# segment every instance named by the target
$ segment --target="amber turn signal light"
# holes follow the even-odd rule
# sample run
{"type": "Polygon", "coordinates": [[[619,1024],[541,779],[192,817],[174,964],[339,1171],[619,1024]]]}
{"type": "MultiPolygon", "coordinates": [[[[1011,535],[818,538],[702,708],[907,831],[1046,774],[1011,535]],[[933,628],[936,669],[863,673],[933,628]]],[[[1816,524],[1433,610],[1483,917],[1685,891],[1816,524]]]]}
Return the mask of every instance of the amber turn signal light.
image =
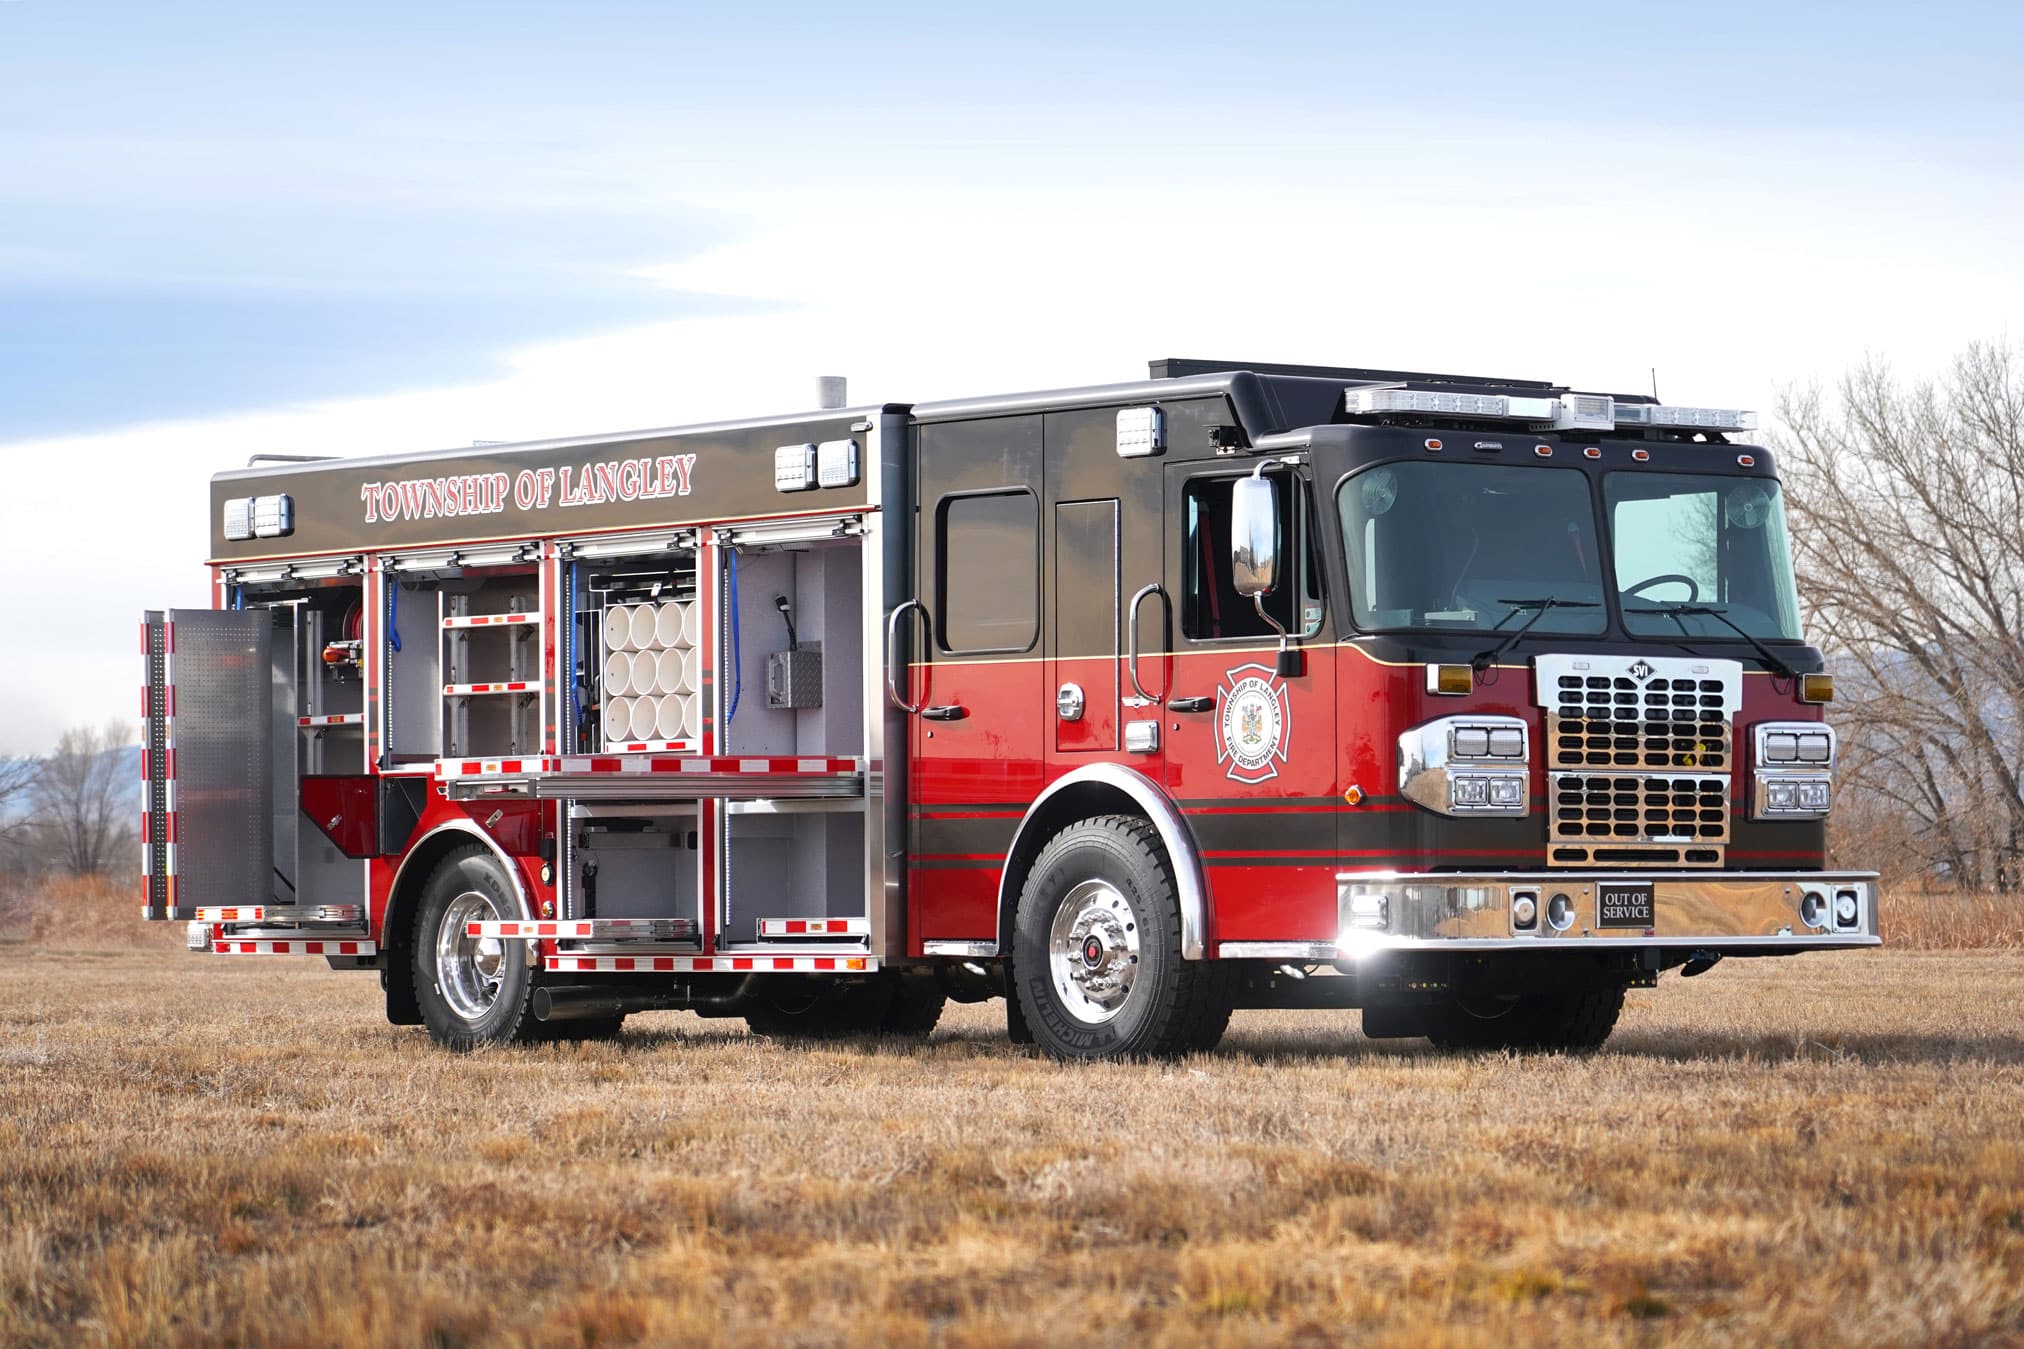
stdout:
{"type": "Polygon", "coordinates": [[[1831,703],[1834,698],[1834,681],[1831,674],[1823,673],[1802,674],[1800,681],[1799,697],[1801,701],[1810,704],[1822,704],[1831,703]]]}
{"type": "Polygon", "coordinates": [[[1426,689],[1430,694],[1451,695],[1466,695],[1473,690],[1474,671],[1469,664],[1428,664],[1426,689]]]}

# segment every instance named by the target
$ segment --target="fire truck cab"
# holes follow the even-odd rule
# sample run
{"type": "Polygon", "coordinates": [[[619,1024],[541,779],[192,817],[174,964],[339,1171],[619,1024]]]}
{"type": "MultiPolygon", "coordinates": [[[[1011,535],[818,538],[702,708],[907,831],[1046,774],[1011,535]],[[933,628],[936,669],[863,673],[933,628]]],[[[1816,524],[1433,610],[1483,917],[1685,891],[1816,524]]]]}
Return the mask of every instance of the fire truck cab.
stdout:
{"type": "Polygon", "coordinates": [[[213,607],[146,615],[144,917],[189,923],[191,949],[224,956],[320,954],[334,967],[378,971],[390,1017],[454,1046],[612,1033],[630,1012],[682,1007],[780,1036],[928,1032],[948,1001],[1005,997],[1009,1034],[1063,1058],[1171,1055],[1213,1047],[1235,1007],[1361,1007],[1365,1032],[1461,1047],[1591,1048],[1610,1034],[1627,989],[1724,959],[1877,944],[1875,876],[1826,868],[1836,737],[1821,716],[1833,684],[1801,634],[1774,458],[1740,441],[1752,415],[1522,381],[1392,371],[1163,360],[1146,381],[969,400],[827,408],[796,416],[452,451],[267,464],[217,474],[211,488],[213,607]]]}

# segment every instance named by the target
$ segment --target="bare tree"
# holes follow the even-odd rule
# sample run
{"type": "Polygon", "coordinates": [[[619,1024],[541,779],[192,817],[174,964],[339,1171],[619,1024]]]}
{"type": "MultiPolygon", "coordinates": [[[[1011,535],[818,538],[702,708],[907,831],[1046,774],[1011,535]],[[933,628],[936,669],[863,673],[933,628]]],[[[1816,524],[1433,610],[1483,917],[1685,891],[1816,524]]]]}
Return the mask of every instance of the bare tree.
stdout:
{"type": "Polygon", "coordinates": [[[1911,825],[1905,836],[1930,872],[1967,886],[2024,889],[2024,721],[2024,365],[2007,345],[1968,347],[1941,381],[1903,383],[1878,361],[1848,373],[1831,400],[1811,389],[1786,396],[1779,414],[1790,432],[1779,439],[1793,514],[1796,561],[1813,626],[1840,677],[1835,719],[1844,735],[1843,792],[1876,818],[1897,816],[1911,825]]]}
{"type": "Polygon", "coordinates": [[[33,826],[53,864],[75,875],[99,874],[133,858],[137,807],[132,795],[136,779],[125,752],[134,744],[132,727],[114,720],[101,727],[75,727],[63,733],[54,751],[43,762],[29,794],[34,808],[33,826]]]}

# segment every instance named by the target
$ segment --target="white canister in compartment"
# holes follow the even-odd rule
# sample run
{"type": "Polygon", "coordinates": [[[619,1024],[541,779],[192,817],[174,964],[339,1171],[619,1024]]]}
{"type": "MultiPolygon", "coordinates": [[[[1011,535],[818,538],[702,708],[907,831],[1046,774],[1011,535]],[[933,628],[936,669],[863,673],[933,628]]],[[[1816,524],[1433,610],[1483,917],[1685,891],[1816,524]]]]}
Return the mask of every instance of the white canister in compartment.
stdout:
{"type": "Polygon", "coordinates": [[[650,603],[637,605],[631,612],[630,645],[632,649],[641,650],[652,649],[657,643],[657,607],[650,603]]]}
{"type": "Polygon", "coordinates": [[[606,742],[612,744],[623,743],[632,739],[632,725],[636,700],[628,697],[607,699],[603,712],[603,725],[606,742]]]}
{"type": "Polygon", "coordinates": [[[680,604],[681,614],[680,634],[678,645],[687,648],[694,648],[700,646],[700,629],[702,614],[702,607],[699,600],[680,604]]]}
{"type": "Polygon", "coordinates": [[[651,649],[632,653],[630,677],[631,691],[635,696],[652,696],[656,694],[657,669],[659,653],[651,649]]]}
{"type": "Polygon", "coordinates": [[[671,601],[658,605],[656,617],[656,643],[663,648],[682,646],[683,611],[687,606],[679,602],[671,601]]]}
{"type": "Polygon", "coordinates": [[[631,649],[631,609],[622,605],[611,605],[605,612],[603,623],[603,636],[606,649],[613,652],[631,649]]]}
{"type": "Polygon", "coordinates": [[[664,695],[681,693],[689,690],[689,652],[671,647],[658,653],[657,662],[656,691],[664,695]]]}
{"type": "Polygon", "coordinates": [[[682,738],[692,741],[700,741],[701,720],[703,701],[700,693],[681,695],[683,712],[682,721],[682,738]]]}
{"type": "Polygon", "coordinates": [[[630,680],[632,663],[631,655],[622,651],[613,651],[605,660],[603,671],[603,691],[607,698],[623,697],[632,691],[630,680]]]}
{"type": "Polygon", "coordinates": [[[671,693],[657,699],[657,738],[664,741],[673,741],[685,738],[685,724],[687,699],[681,695],[671,693]]]}

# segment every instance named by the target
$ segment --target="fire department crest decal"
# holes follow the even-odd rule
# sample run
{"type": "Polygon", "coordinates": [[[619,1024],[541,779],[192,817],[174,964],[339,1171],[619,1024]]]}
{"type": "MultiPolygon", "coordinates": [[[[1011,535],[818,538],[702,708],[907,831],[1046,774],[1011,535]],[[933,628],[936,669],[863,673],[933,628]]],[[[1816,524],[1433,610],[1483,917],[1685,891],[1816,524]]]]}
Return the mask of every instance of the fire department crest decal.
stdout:
{"type": "Polygon", "coordinates": [[[1226,672],[1225,683],[1217,689],[1220,741],[1217,763],[1226,767],[1226,776],[1239,783],[1254,784],[1277,776],[1277,765],[1286,761],[1286,742],[1291,730],[1286,688],[1271,667],[1249,663],[1226,672]]]}

